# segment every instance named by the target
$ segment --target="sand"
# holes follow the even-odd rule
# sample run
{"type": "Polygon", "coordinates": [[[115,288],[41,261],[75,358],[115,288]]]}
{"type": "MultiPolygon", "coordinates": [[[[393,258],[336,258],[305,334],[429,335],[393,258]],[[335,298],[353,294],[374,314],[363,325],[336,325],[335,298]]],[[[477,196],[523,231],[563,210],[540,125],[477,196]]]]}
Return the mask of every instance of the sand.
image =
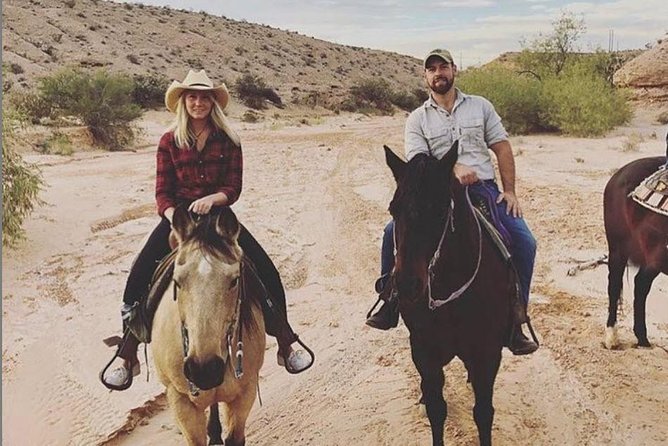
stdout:
{"type": "MultiPolygon", "coordinates": [[[[244,145],[245,165],[244,191],[234,210],[276,262],[288,291],[289,315],[296,332],[317,352],[317,362],[311,370],[293,377],[275,364],[276,341],[270,337],[261,376],[262,406],[255,404],[247,428],[248,445],[421,445],[430,443],[429,425],[418,409],[419,381],[410,357],[406,326],[385,333],[364,326],[365,313],[374,301],[373,283],[379,269],[380,240],[394,184],[382,150],[383,143],[401,151],[405,115],[392,117],[336,116],[315,120],[313,125],[296,125],[289,122],[236,123],[244,145]]],[[[169,116],[155,111],[144,116],[145,142],[135,151],[111,153],[83,151],[68,157],[28,154],[26,158],[40,165],[47,184],[42,205],[26,222],[27,240],[14,250],[3,249],[3,445],[176,445],[184,443],[169,411],[148,350],[149,383],[142,353],[142,374],[128,392],[109,392],[98,382],[97,373],[113,352],[100,340],[118,331],[121,295],[130,264],[144,237],[157,222],[153,202],[155,144],[169,116]]],[[[668,443],[668,277],[659,276],[648,298],[647,317],[651,349],[634,348],[631,299],[624,301],[625,316],[620,321],[621,350],[609,351],[602,347],[607,306],[605,265],[567,276],[569,268],[607,253],[602,223],[602,189],[616,168],[636,158],[664,154],[664,128],[653,123],[649,114],[640,112],[630,126],[615,130],[603,138],[585,139],[543,135],[512,137],[518,172],[518,194],[539,245],[530,312],[543,345],[533,356],[518,358],[505,351],[495,387],[494,441],[498,445],[659,445],[668,443]],[[641,140],[632,151],[623,148],[629,138],[641,140]]],[[[477,435],[472,415],[473,396],[460,360],[447,365],[445,395],[450,407],[445,436],[448,444],[476,444],[477,435]]],[[[629,297],[633,268],[625,284],[629,297]]]]}

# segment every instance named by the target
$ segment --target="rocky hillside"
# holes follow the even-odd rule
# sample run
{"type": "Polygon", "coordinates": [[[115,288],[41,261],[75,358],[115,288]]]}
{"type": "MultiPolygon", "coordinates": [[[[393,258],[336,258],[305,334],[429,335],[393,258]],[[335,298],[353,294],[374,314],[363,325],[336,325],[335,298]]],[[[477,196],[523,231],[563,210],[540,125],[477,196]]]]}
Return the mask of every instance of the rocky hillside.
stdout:
{"type": "Polygon", "coordinates": [[[223,81],[230,85],[246,71],[258,75],[281,96],[283,102],[298,102],[311,105],[336,103],[344,96],[348,88],[360,79],[383,76],[395,89],[408,91],[421,86],[420,61],[413,57],[388,52],[335,44],[296,33],[210,14],[135,4],[126,4],[95,0],[8,0],[3,2],[3,64],[9,65],[7,80],[16,88],[34,86],[35,78],[66,66],[75,66],[93,69],[102,67],[129,73],[156,73],[172,79],[183,78],[189,67],[202,67],[217,81],[223,81]]]}
{"type": "Polygon", "coordinates": [[[668,35],[662,39],[657,41],[656,45],[641,54],[626,64],[619,70],[615,73],[614,80],[616,85],[626,87],[630,87],[634,93],[634,98],[651,102],[656,101],[664,102],[668,101],[668,35]]]}

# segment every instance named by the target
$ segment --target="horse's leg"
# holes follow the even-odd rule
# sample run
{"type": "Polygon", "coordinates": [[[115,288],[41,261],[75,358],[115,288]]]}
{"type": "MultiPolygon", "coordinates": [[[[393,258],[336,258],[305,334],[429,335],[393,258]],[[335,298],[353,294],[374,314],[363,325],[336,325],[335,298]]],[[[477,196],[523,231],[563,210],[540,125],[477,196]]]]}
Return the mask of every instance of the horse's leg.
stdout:
{"type": "Polygon", "coordinates": [[[489,354],[478,355],[467,359],[467,367],[473,388],[475,397],[475,404],[473,410],[474,419],[478,429],[480,446],[491,446],[491,434],[494,415],[493,398],[493,389],[495,380],[501,361],[501,349],[493,351],[489,354]]]}
{"type": "Polygon", "coordinates": [[[246,387],[241,395],[231,402],[223,405],[223,413],[226,435],[224,446],[245,446],[245,427],[247,419],[254,402],[256,394],[257,383],[248,383],[246,387]]]}
{"type": "Polygon", "coordinates": [[[432,434],[432,442],[434,446],[442,446],[444,443],[444,425],[447,414],[447,404],[443,397],[444,376],[442,366],[424,347],[416,344],[411,336],[411,352],[413,361],[421,377],[421,383],[422,399],[426,407],[427,416],[430,422],[432,434]]]}
{"type": "Polygon", "coordinates": [[[617,320],[617,312],[619,299],[621,295],[623,286],[623,275],[627,262],[628,258],[622,253],[620,249],[614,249],[612,246],[609,251],[608,268],[608,294],[609,300],[608,317],[606,327],[605,346],[609,349],[615,348],[618,344],[617,330],[616,326],[617,320]]]}
{"type": "Polygon", "coordinates": [[[206,420],[204,411],[198,409],[189,399],[186,395],[180,393],[172,386],[168,386],[167,391],[167,396],[169,404],[174,414],[178,425],[186,441],[189,446],[205,446],[207,443],[206,420]]]}
{"type": "Polygon", "coordinates": [[[634,284],[634,327],[633,331],[637,338],[638,342],[638,346],[645,347],[650,347],[651,345],[648,340],[645,316],[646,312],[646,300],[653,281],[658,276],[659,272],[657,271],[641,267],[635,277],[634,284]]]}
{"type": "Polygon", "coordinates": [[[220,421],[219,414],[218,403],[213,403],[210,407],[208,424],[207,425],[207,429],[209,440],[209,445],[223,445],[222,434],[222,429],[220,421]]]}

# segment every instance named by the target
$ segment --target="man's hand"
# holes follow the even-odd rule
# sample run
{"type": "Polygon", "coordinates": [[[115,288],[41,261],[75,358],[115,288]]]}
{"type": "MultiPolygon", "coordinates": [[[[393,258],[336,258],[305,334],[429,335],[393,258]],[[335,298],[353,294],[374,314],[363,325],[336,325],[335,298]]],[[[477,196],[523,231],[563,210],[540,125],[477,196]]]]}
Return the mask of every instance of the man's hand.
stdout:
{"type": "Polygon", "coordinates": [[[470,185],[476,183],[478,179],[476,172],[471,168],[460,163],[456,163],[453,169],[453,174],[462,185],[470,185]]]}
{"type": "Polygon", "coordinates": [[[215,206],[216,197],[212,194],[199,199],[191,203],[188,209],[190,211],[201,215],[208,214],[214,204],[215,206]]]}
{"type": "Polygon", "coordinates": [[[496,199],[497,204],[505,200],[506,202],[506,211],[507,215],[512,214],[514,218],[522,217],[522,212],[520,207],[519,202],[514,192],[503,192],[498,196],[497,201],[496,199]]]}

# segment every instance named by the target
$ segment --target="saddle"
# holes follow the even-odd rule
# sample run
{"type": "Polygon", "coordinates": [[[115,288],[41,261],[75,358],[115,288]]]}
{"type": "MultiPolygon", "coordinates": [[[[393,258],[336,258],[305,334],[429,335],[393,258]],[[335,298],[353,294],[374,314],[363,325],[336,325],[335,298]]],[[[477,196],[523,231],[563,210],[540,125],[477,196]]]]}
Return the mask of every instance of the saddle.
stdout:
{"type": "Polygon", "coordinates": [[[477,194],[470,195],[474,211],[474,215],[491,239],[505,262],[510,265],[514,273],[514,291],[511,301],[511,320],[516,324],[521,324],[529,322],[528,314],[524,305],[521,301],[519,277],[512,261],[512,257],[510,251],[512,244],[510,234],[500,220],[496,206],[488,196],[477,194]]]}
{"type": "Polygon", "coordinates": [[[471,200],[474,207],[474,214],[492,240],[505,261],[511,261],[510,249],[512,245],[512,240],[508,231],[499,219],[498,211],[495,205],[491,202],[491,198],[478,194],[470,194],[471,200]]]}
{"type": "Polygon", "coordinates": [[[641,182],[629,195],[635,202],[648,209],[657,213],[668,216],[668,167],[662,166],[654,173],[641,182]]]}

